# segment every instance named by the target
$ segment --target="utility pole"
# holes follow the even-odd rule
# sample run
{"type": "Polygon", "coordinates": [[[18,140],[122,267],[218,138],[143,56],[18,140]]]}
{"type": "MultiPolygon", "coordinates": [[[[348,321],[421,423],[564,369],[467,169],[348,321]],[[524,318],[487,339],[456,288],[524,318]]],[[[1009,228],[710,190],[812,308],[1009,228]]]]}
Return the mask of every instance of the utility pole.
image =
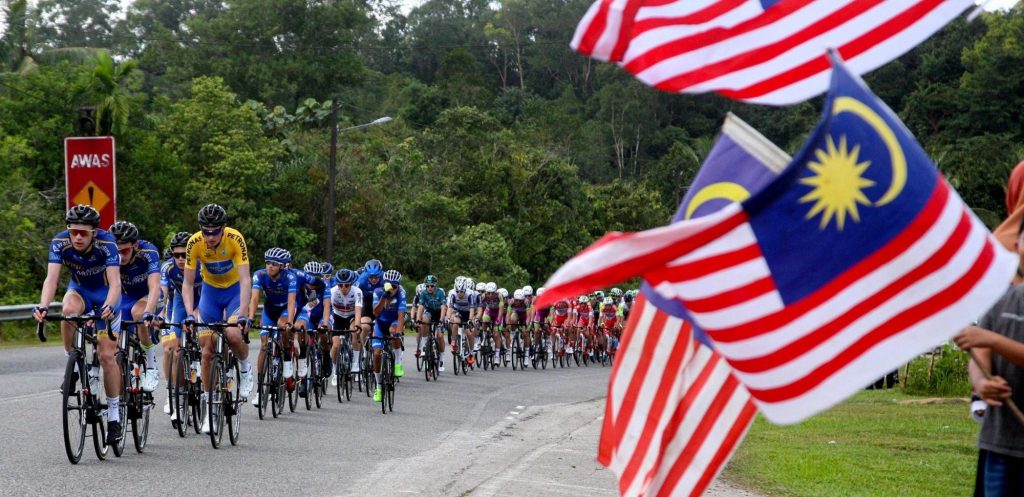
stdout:
{"type": "Polygon", "coordinates": [[[326,255],[327,261],[333,264],[334,233],[335,217],[335,202],[337,155],[338,125],[338,115],[339,107],[337,97],[332,100],[332,108],[330,120],[331,132],[331,136],[329,156],[328,191],[328,199],[326,221],[326,255]]]}

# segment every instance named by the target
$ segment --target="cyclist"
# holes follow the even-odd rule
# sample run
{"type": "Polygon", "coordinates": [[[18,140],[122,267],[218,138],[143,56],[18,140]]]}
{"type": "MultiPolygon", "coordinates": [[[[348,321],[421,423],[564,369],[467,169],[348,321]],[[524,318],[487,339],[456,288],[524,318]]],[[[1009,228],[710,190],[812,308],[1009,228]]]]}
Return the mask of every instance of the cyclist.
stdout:
{"type": "MultiPolygon", "coordinates": [[[[335,285],[331,287],[330,297],[324,304],[324,315],[329,317],[331,325],[331,336],[332,344],[330,354],[332,364],[338,364],[337,360],[341,342],[341,336],[344,331],[356,332],[353,343],[359,343],[358,324],[361,320],[364,300],[361,290],[355,284],[357,280],[356,272],[347,269],[340,269],[334,277],[335,285]]],[[[351,372],[360,372],[359,360],[353,360],[351,367],[351,372]]],[[[331,374],[331,386],[337,386],[337,375],[331,374]]]]}
{"type": "MultiPolygon", "coordinates": [[[[422,349],[427,345],[430,325],[438,325],[447,309],[447,303],[445,291],[437,286],[438,280],[435,275],[428,275],[422,284],[423,288],[416,297],[416,304],[415,311],[419,319],[419,328],[416,357],[420,356],[422,349]]],[[[443,332],[439,326],[436,330],[436,338],[439,350],[438,359],[438,370],[444,372],[443,360],[444,342],[443,332]]]]}
{"type": "MultiPolygon", "coordinates": [[[[260,321],[262,326],[275,326],[284,329],[281,335],[282,343],[288,344],[291,340],[291,317],[296,315],[296,298],[299,280],[291,270],[283,269],[287,261],[288,251],[275,246],[264,253],[265,268],[256,271],[252,279],[252,292],[248,318],[254,322],[255,312],[259,305],[261,293],[265,295],[265,302],[260,321]]],[[[261,343],[257,363],[257,374],[262,373],[263,362],[270,338],[271,331],[260,330],[261,343]]],[[[290,354],[290,347],[283,347],[284,378],[292,377],[293,369],[290,354]]],[[[258,390],[253,399],[253,405],[259,406],[258,390]]]]}
{"type": "Polygon", "coordinates": [[[373,351],[373,366],[377,387],[373,398],[374,402],[381,402],[382,394],[380,371],[381,371],[381,350],[386,344],[386,333],[391,339],[390,344],[395,354],[395,377],[403,377],[401,342],[401,327],[407,311],[406,294],[404,288],[400,285],[401,275],[397,270],[388,270],[383,273],[384,285],[375,290],[373,296],[375,318],[373,336],[371,343],[373,351]]]}
{"type": "MultiPolygon", "coordinates": [[[[299,344],[299,377],[303,379],[308,376],[308,366],[305,360],[311,340],[307,337],[305,331],[322,322],[324,308],[323,303],[326,297],[327,284],[324,280],[324,265],[316,261],[310,261],[305,264],[302,270],[293,270],[297,277],[303,290],[300,300],[301,307],[294,322],[294,327],[298,334],[299,344]]],[[[306,393],[306,382],[300,381],[298,392],[300,397],[304,397],[306,393]]],[[[321,342],[322,347],[326,347],[326,337],[321,342]]]]}
{"type": "Polygon", "coordinates": [[[628,321],[629,316],[631,308],[635,299],[635,295],[633,290],[629,290],[624,294],[622,302],[620,306],[624,321],[628,321]]]}
{"type": "MultiPolygon", "coordinates": [[[[164,307],[163,315],[156,318],[161,321],[169,320],[176,325],[168,329],[160,329],[160,341],[163,348],[163,363],[168,381],[179,381],[171,376],[175,373],[171,363],[183,334],[179,323],[185,318],[184,302],[181,293],[186,255],[186,244],[193,233],[185,232],[178,232],[172,237],[169,248],[172,259],[168,261],[162,266],[160,284],[167,301],[164,307]]],[[[171,410],[168,398],[164,408],[165,414],[175,415],[171,410]]],[[[200,286],[195,286],[193,299],[198,302],[200,286]]]]}
{"type": "MultiPolygon", "coordinates": [[[[510,326],[527,324],[528,312],[528,306],[523,289],[518,289],[513,292],[513,298],[507,302],[505,309],[505,323],[510,326]]],[[[524,347],[526,351],[526,359],[528,360],[530,356],[530,349],[532,341],[531,333],[524,332],[523,337],[524,347]]]]}
{"type": "MultiPolygon", "coordinates": [[[[621,327],[620,321],[622,317],[619,308],[615,303],[613,297],[607,296],[600,306],[600,316],[597,325],[599,329],[603,328],[611,334],[613,338],[618,338],[621,327]]],[[[598,343],[603,349],[608,350],[608,345],[605,338],[605,334],[601,333],[598,337],[598,343]]]]}
{"type": "MultiPolygon", "coordinates": [[[[247,248],[243,235],[235,229],[227,226],[227,214],[224,208],[216,204],[209,204],[200,209],[198,216],[199,231],[191,236],[186,247],[186,258],[182,290],[186,316],[182,323],[192,329],[199,318],[204,322],[236,321],[239,327],[224,329],[225,341],[238,359],[241,380],[239,388],[241,398],[247,399],[253,387],[253,376],[248,358],[249,350],[242,338],[242,333],[247,333],[251,322],[248,317],[251,294],[251,279],[247,248]],[[196,278],[197,267],[202,275],[202,289],[198,303],[194,297],[194,286],[199,282],[196,278]]],[[[212,331],[204,328],[197,333],[202,350],[203,402],[207,399],[211,383],[209,377],[215,342],[212,331]]],[[[201,432],[210,433],[209,412],[204,417],[201,432]]]]}
{"type": "MultiPolygon", "coordinates": [[[[560,327],[566,330],[567,340],[566,353],[571,354],[574,352],[573,345],[577,337],[577,330],[572,326],[573,320],[572,318],[573,310],[568,300],[562,299],[553,304],[550,309],[550,316],[549,321],[553,326],[560,327]]],[[[540,294],[543,288],[537,291],[540,294]]]]}
{"type": "MultiPolygon", "coordinates": [[[[471,351],[474,346],[474,333],[468,326],[475,308],[473,295],[469,287],[470,281],[466,278],[461,276],[456,279],[453,291],[448,294],[445,312],[445,319],[450,325],[449,336],[453,350],[455,347],[455,339],[459,325],[463,324],[467,325],[465,329],[467,334],[468,343],[471,351]]],[[[470,356],[468,360],[471,364],[474,358],[470,356]]]]}
{"type": "MultiPolygon", "coordinates": [[[[124,221],[119,221],[110,226],[108,231],[115,239],[119,255],[122,296],[120,306],[122,320],[142,320],[151,324],[155,316],[160,295],[160,268],[159,251],[152,243],[139,239],[139,232],[134,224],[124,221]]],[[[156,350],[151,333],[151,329],[148,324],[144,330],[136,330],[133,325],[127,332],[132,333],[138,332],[138,338],[147,356],[147,368],[142,374],[142,389],[147,392],[153,392],[159,386],[159,375],[157,367],[156,350]]]]}
{"type": "MultiPolygon", "coordinates": [[[[121,319],[119,309],[121,293],[120,263],[114,238],[106,230],[98,229],[100,214],[91,206],[79,204],[66,211],[65,220],[67,229],[52,238],[48,257],[47,274],[41,291],[39,304],[32,314],[38,322],[43,322],[58,287],[62,267],[67,266],[72,276],[62,302],[62,314],[67,315],[79,315],[91,312],[98,312],[103,321],[96,323],[96,330],[105,329],[106,320],[110,320],[111,332],[119,334],[121,319]]],[[[103,339],[106,333],[97,333],[99,353],[108,408],[107,444],[114,445],[121,438],[121,424],[119,406],[121,383],[121,372],[115,358],[118,347],[117,342],[103,339]]],[[[70,355],[76,326],[72,322],[61,321],[61,332],[66,357],[70,355]]]]}
{"type": "Polygon", "coordinates": [[[502,329],[499,323],[499,318],[503,304],[503,299],[498,293],[498,289],[495,282],[489,282],[483,284],[482,292],[479,301],[479,318],[481,322],[492,325],[492,334],[495,338],[495,357],[498,357],[498,355],[503,348],[503,343],[508,343],[507,332],[505,341],[502,340],[502,329]]]}
{"type": "Polygon", "coordinates": [[[356,363],[361,359],[363,344],[367,336],[372,336],[371,333],[375,316],[373,299],[375,290],[383,287],[383,282],[381,277],[384,271],[381,262],[375,259],[369,259],[360,270],[362,270],[357,279],[357,285],[361,291],[364,299],[363,306],[363,312],[360,324],[361,331],[360,332],[361,339],[353,344],[356,351],[356,363]]]}
{"type": "MultiPolygon", "coordinates": [[[[583,333],[587,338],[589,343],[593,343],[594,338],[591,327],[592,319],[592,310],[590,302],[590,296],[583,295],[578,298],[578,303],[575,308],[575,326],[579,333],[583,333]]],[[[594,347],[590,347],[591,352],[594,347]]],[[[592,351],[590,356],[593,356],[592,351]]]]}

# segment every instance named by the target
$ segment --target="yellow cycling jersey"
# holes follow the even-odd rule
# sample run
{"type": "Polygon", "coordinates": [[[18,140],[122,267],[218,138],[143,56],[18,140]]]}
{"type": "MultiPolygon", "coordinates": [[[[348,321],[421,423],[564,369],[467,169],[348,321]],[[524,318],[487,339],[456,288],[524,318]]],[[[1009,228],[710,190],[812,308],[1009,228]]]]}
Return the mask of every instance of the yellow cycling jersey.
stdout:
{"type": "Polygon", "coordinates": [[[233,228],[225,227],[220,243],[213,249],[208,248],[200,231],[196,233],[187,241],[185,269],[197,269],[197,262],[202,262],[201,273],[203,282],[213,287],[220,288],[227,288],[238,282],[239,266],[249,263],[247,248],[244,238],[241,233],[233,228]]]}

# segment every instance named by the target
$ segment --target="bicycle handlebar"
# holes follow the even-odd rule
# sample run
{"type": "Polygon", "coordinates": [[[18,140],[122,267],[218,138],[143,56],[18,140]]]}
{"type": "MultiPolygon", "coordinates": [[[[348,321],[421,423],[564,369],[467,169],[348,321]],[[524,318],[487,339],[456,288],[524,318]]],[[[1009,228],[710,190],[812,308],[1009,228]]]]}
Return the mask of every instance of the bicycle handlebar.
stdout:
{"type": "MultiPolygon", "coordinates": [[[[43,321],[37,324],[37,338],[42,342],[46,342],[45,331],[45,321],[65,321],[74,322],[77,326],[81,326],[91,321],[94,321],[101,318],[98,315],[92,314],[68,316],[64,315],[47,315],[43,315],[43,321]]],[[[111,340],[115,339],[112,330],[112,320],[104,320],[107,324],[106,330],[108,336],[111,340]]]]}

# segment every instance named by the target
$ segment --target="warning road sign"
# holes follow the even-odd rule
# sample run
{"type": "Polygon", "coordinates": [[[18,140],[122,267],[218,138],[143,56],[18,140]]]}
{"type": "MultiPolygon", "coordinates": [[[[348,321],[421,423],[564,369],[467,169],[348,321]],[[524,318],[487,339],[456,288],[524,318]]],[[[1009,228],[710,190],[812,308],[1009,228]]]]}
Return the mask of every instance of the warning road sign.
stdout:
{"type": "Polygon", "coordinates": [[[101,228],[108,228],[116,220],[116,166],[115,143],[113,137],[71,137],[65,139],[65,167],[67,208],[80,204],[89,204],[101,213],[101,228]]]}

